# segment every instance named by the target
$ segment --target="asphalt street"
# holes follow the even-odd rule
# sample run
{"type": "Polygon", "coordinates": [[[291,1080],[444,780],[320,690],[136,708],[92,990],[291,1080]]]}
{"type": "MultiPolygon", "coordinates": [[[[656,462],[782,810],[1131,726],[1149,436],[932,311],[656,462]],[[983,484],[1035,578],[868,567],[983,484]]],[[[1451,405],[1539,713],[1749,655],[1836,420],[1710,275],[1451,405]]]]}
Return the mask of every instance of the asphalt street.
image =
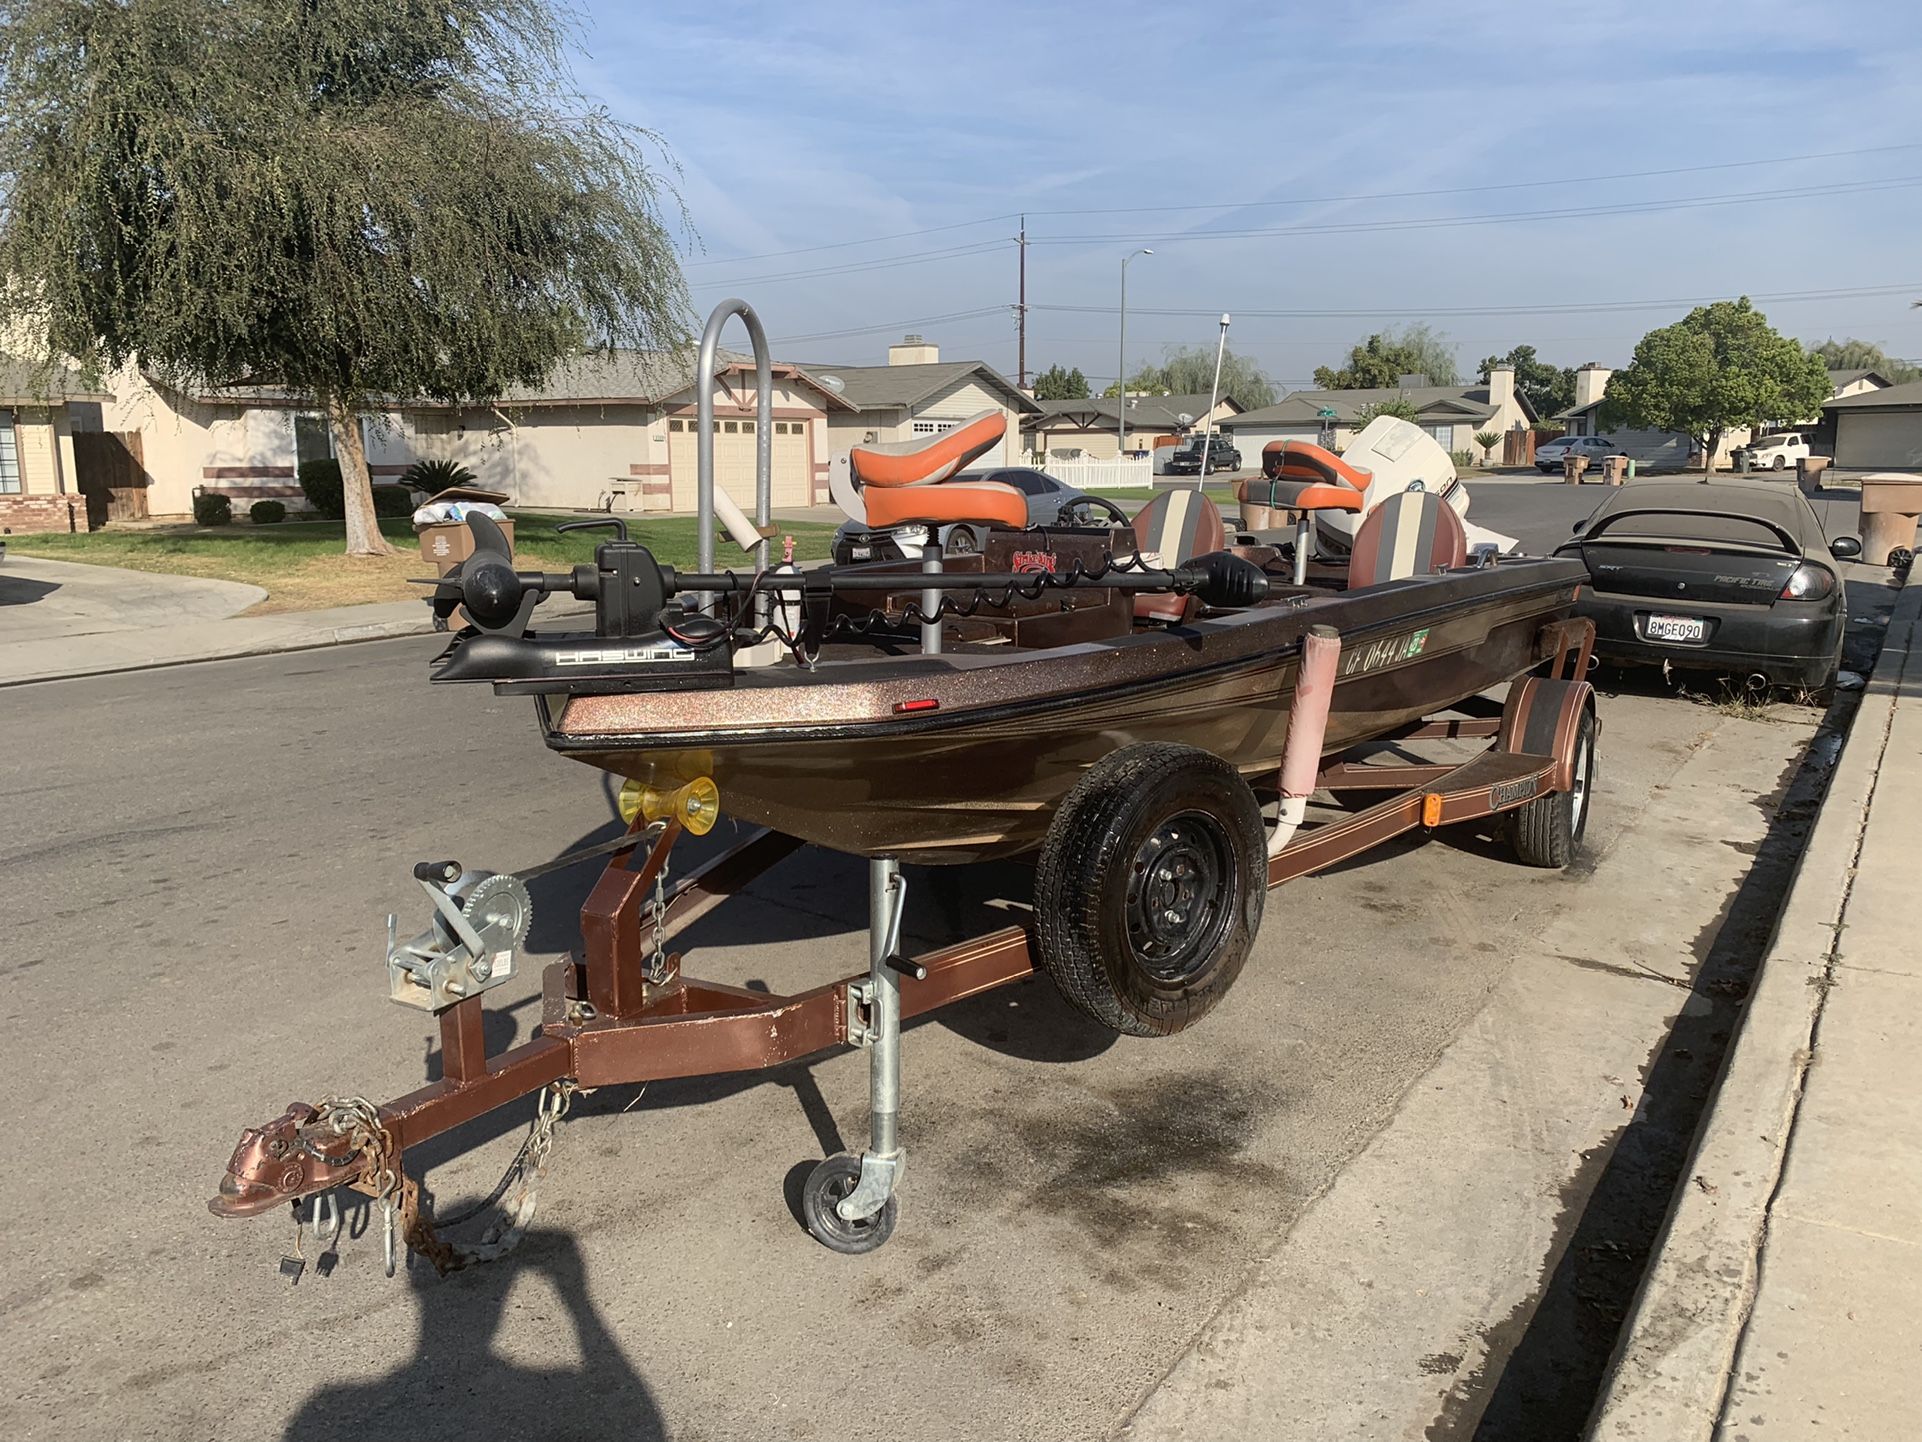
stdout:
{"type": "MultiPolygon", "coordinates": [[[[289,1287],[275,1269],[293,1239],[283,1217],[221,1223],[203,1210],[239,1131],[300,1097],[397,1095],[438,1071],[430,1021],[385,1001],[384,917],[426,920],[410,864],[432,856],[515,870],[612,833],[610,786],[541,748],[528,702],[424,683],[433,641],[417,638],[19,688],[6,694],[4,1040],[6,1275],[0,1286],[0,1334],[10,1361],[0,1420],[9,1437],[732,1437],[1085,1438],[1121,1428],[1144,1402],[1143,1434],[1207,1435],[1209,1385],[1181,1364],[1283,1264],[1288,1309],[1343,1319],[1337,1339],[1288,1363],[1289,1403],[1329,1416],[1318,1394],[1364,1358],[1362,1436],[1419,1434],[1497,1346],[1503,1322],[1544,1284],[1585,1157],[1615,1136],[1737,894],[1817,718],[1793,707],[1757,721],[1643,691],[1609,696],[1588,856],[1562,875],[1520,869],[1492,837],[1464,832],[1396,845],[1272,895],[1257,950],[1231,998],[1201,1026],[1164,1041],[1117,1040],[1071,1013],[1043,981],[989,995],[914,1024],[905,1039],[907,1174],[896,1240],[867,1259],[827,1253],[795,1221],[793,1192],[808,1163],[864,1134],[865,1058],[841,1053],[763,1076],[599,1092],[565,1124],[533,1232],[508,1261],[450,1278],[380,1276],[378,1228],[360,1213],[335,1275],[289,1287]],[[1510,1145],[1515,1184],[1480,1193],[1455,1135],[1510,1145]],[[1384,1242],[1438,1228],[1455,1242],[1381,1272],[1384,1242]],[[1378,1307],[1336,1306],[1339,1283],[1379,1276],[1378,1307]],[[1371,1221],[1331,1226],[1359,1194],[1371,1221]],[[1421,1142],[1386,1168],[1384,1147],[1421,1142]]],[[[689,973],[786,990],[862,969],[864,877],[857,862],[803,852],[686,936],[689,973]]],[[[932,944],[996,924],[1025,902],[1030,874],[1015,866],[912,873],[911,940],[932,944]]],[[[479,1123],[412,1158],[446,1208],[485,1193],[517,1145],[523,1110],[479,1123]]],[[[534,966],[489,1031],[494,1046],[531,1031],[538,964],[571,947],[586,866],[535,883],[534,966]]]]}

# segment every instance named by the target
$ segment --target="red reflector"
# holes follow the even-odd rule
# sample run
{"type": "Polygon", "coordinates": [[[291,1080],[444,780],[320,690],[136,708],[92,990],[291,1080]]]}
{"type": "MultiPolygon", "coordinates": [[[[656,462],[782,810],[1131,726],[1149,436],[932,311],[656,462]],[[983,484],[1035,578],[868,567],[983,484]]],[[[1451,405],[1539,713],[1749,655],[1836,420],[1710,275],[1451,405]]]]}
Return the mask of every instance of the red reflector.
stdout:
{"type": "Polygon", "coordinates": [[[927,698],[897,702],[892,709],[897,714],[931,711],[939,708],[939,699],[927,698]]]}

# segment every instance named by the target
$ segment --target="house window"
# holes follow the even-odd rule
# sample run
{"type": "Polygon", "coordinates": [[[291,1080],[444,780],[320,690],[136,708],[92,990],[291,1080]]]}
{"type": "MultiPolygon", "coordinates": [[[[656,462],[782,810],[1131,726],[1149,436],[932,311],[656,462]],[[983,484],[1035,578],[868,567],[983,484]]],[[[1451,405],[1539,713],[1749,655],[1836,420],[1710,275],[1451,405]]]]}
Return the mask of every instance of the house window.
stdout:
{"type": "Polygon", "coordinates": [[[295,445],[297,466],[308,461],[330,459],[335,455],[328,421],[321,415],[296,413],[294,417],[295,445]]]}
{"type": "Polygon", "coordinates": [[[22,491],[15,426],[14,412],[0,409],[0,494],[18,494],[22,491]]]}
{"type": "Polygon", "coordinates": [[[740,433],[748,435],[755,434],[756,430],[757,422],[752,420],[745,420],[740,423],[740,433]]]}
{"type": "Polygon", "coordinates": [[[739,427],[737,422],[733,421],[727,421],[721,424],[721,428],[724,433],[733,434],[738,433],[739,427]]]}
{"type": "Polygon", "coordinates": [[[933,435],[940,434],[952,429],[959,422],[951,419],[914,420],[911,432],[916,435],[933,435]]]}

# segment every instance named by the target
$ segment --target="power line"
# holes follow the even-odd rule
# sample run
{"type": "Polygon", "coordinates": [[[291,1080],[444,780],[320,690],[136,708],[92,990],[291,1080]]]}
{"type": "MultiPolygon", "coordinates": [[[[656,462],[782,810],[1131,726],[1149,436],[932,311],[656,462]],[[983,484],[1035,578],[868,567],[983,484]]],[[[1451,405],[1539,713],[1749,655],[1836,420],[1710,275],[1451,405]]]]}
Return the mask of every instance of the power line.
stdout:
{"type": "MultiPolygon", "coordinates": [[[[1405,199],[1591,184],[1857,157],[1922,150],[1922,144],[1890,145],[1576,177],[1562,177],[1393,192],[1379,192],[1340,196],[1303,197],[1154,206],[1065,208],[1042,211],[1029,210],[1030,215],[1062,216],[1268,208],[1296,205],[1360,203],[1388,199],[1405,199]]],[[[850,248],[1010,221],[1019,218],[1015,212],[889,234],[748,255],[686,261],[683,268],[725,265],[850,248]]]]}
{"type": "MultiPolygon", "coordinates": [[[[1436,229],[1548,220],[1578,219],[1732,206],[1754,202],[1841,196],[1922,186],[1922,175],[1787,188],[1725,193],[1721,195],[1553,209],[1301,224],[1287,226],[1209,231],[1190,231],[1148,235],[1122,233],[1027,237],[1028,245],[1083,245],[1153,241],[1159,244],[1297,235],[1332,235],[1436,229]]],[[[692,288],[712,290],[889,269],[988,254],[1013,241],[998,239],[868,261],[856,261],[760,276],[696,282],[692,288]]]]}
{"type": "Polygon", "coordinates": [[[1110,207],[1028,211],[1032,216],[1175,212],[1203,209],[1248,209],[1294,205],[1355,203],[1389,199],[1402,199],[1610,182],[1618,180],[1651,178],[1919,150],[1922,144],[1901,144],[1875,147],[1581,177],[1572,177],[1341,196],[1154,206],[1110,207]]]}
{"type": "Polygon", "coordinates": [[[1010,242],[997,240],[871,261],[853,262],[820,268],[794,271],[754,277],[741,277],[715,281],[697,281],[689,288],[699,290],[732,290],[751,285],[776,283],[792,280],[891,269],[983,254],[998,250],[1010,242]]]}
{"type": "Polygon", "coordinates": [[[912,326],[961,321],[1006,312],[1011,308],[1006,305],[991,305],[970,310],[893,321],[811,334],[774,337],[769,344],[793,344],[838,339],[900,329],[912,326]]]}
{"type": "Polygon", "coordinates": [[[723,265],[869,245],[974,227],[1016,219],[1015,213],[967,221],[851,241],[845,241],[749,255],[689,261],[683,267],[723,265]]]}
{"type": "MultiPolygon", "coordinates": [[[[1305,308],[1239,308],[1232,313],[1239,318],[1375,318],[1388,315],[1415,317],[1470,317],[1550,314],[1589,314],[1701,305],[1733,298],[1731,293],[1721,295],[1654,299],[1473,307],[1418,307],[1387,305],[1363,309],[1305,308]]],[[[1777,304],[1913,294],[1922,282],[1910,284],[1776,293],[1748,293],[1750,300],[1777,304]]],[[[1218,316],[1220,307],[1156,307],[1130,306],[1130,314],[1182,317],[1218,316]]],[[[1109,315],[1118,312],[1117,306],[1033,304],[1030,309],[1062,313],[1109,315]]]]}
{"type": "Polygon", "coordinates": [[[1578,219],[1718,207],[1751,202],[1838,196],[1922,186],[1922,175],[1786,189],[1778,187],[1760,191],[1736,192],[1714,196],[1526,211],[1343,222],[1306,223],[1286,226],[1156,234],[1119,233],[1041,237],[1030,238],[1029,244],[1046,245],[1154,242],[1158,244],[1293,235],[1334,235],[1419,229],[1424,230],[1539,220],[1578,219]]]}

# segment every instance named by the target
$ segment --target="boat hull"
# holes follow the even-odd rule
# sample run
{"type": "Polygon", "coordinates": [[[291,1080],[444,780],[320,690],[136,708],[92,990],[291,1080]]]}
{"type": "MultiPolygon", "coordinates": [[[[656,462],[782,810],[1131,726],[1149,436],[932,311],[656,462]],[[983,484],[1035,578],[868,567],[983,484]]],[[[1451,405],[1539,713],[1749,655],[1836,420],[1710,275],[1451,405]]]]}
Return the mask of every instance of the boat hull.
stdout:
{"type": "Polygon", "coordinates": [[[1303,631],[1312,623],[1336,624],[1345,646],[1323,746],[1332,753],[1383,735],[1525,673],[1545,658],[1543,626],[1570,613],[1581,569],[1544,562],[1532,584],[1474,585],[1497,571],[1427,579],[1424,594],[1391,598],[1358,593],[1156,636],[1158,655],[1125,655],[1105,667],[1101,647],[1076,648],[1058,660],[1061,670],[1110,674],[1106,685],[1079,679],[1059,696],[1025,694],[1036,678],[1005,678],[1012,694],[903,716],[884,695],[848,695],[843,720],[806,717],[782,725],[726,724],[675,730],[655,698],[579,698],[547,729],[550,746],[590,765],[659,784],[706,774],[718,783],[724,812],[834,850],[932,863],[966,863],[1038,849],[1061,800],[1088,769],[1114,750],[1150,741],[1197,746],[1228,759],[1254,782],[1280,765],[1303,631]],[[631,722],[617,733],[606,728],[623,716],[631,722]]]}

